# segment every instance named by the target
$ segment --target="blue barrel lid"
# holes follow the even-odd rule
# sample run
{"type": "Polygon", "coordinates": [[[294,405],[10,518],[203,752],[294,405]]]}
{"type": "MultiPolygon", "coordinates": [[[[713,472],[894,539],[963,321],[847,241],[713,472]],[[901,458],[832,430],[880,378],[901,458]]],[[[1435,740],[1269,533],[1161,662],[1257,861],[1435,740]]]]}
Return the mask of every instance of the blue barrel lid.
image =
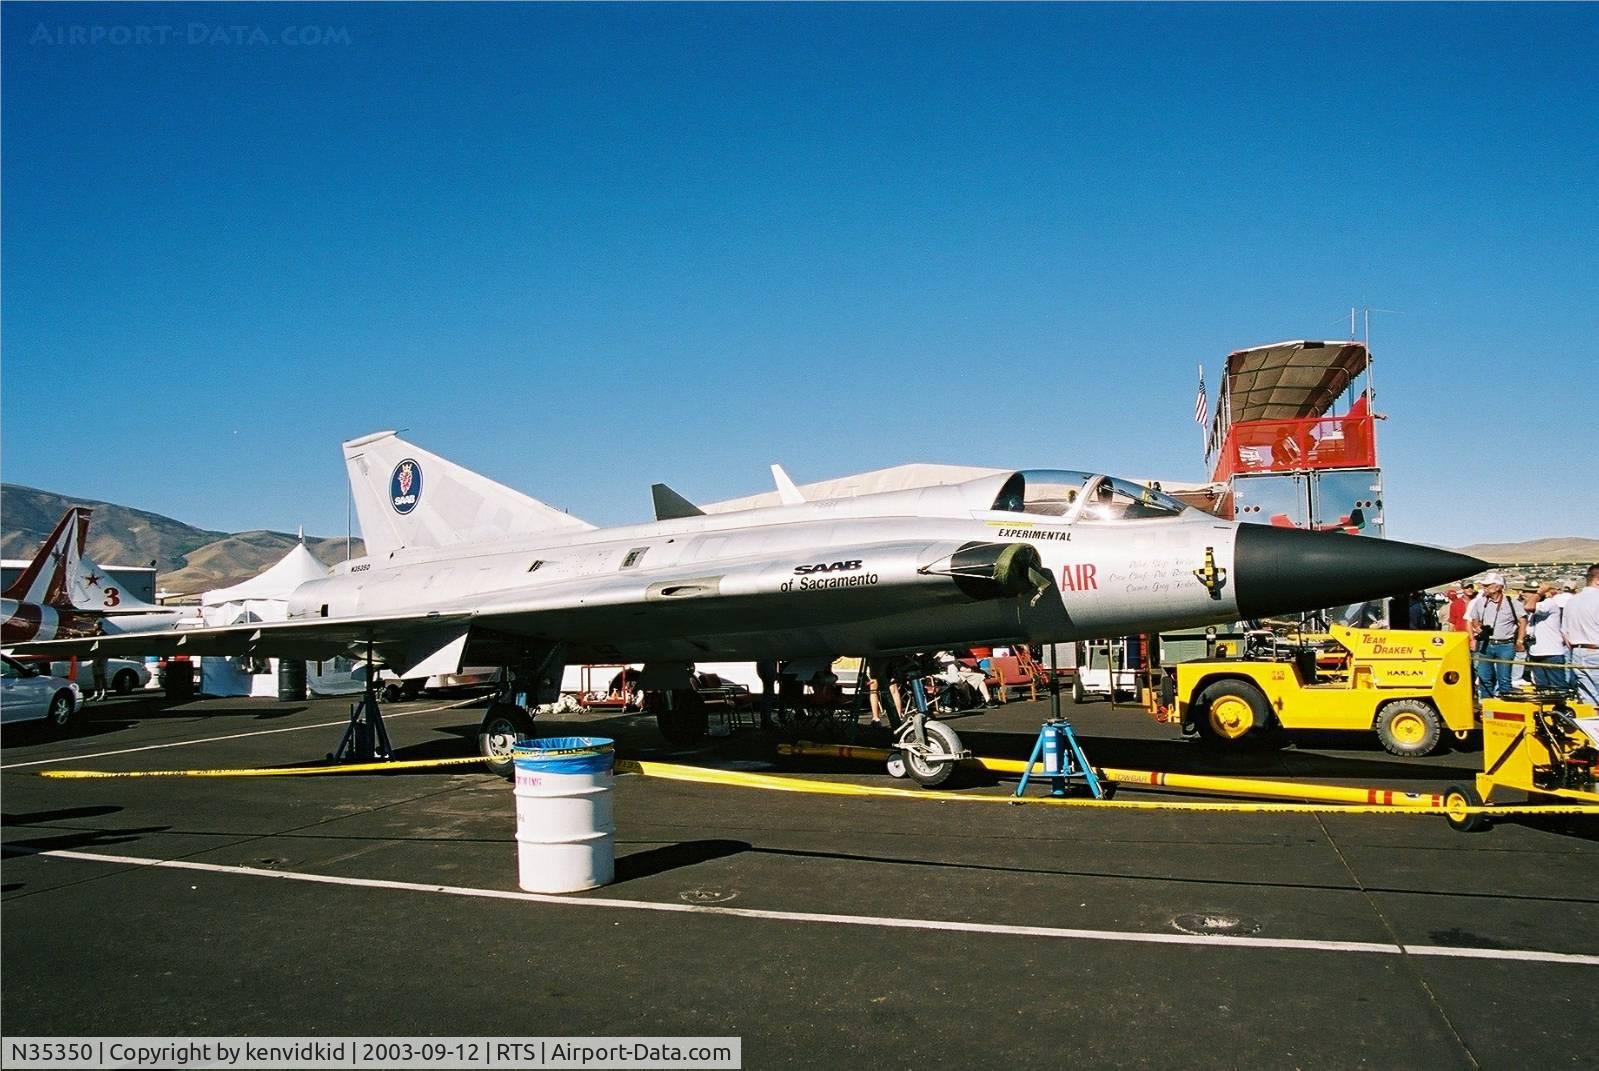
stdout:
{"type": "Polygon", "coordinates": [[[568,737],[545,737],[519,742],[513,746],[513,757],[522,757],[536,759],[614,752],[615,741],[609,738],[572,736],[568,737]]]}

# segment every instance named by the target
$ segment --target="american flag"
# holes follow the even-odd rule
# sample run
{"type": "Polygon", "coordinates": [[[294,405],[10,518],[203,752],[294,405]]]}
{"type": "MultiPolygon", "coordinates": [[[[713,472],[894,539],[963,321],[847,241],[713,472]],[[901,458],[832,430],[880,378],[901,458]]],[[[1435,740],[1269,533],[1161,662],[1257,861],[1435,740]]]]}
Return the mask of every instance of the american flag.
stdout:
{"type": "Polygon", "coordinates": [[[1205,385],[1202,365],[1199,365],[1199,376],[1198,391],[1196,397],[1194,414],[1196,423],[1203,428],[1208,422],[1208,402],[1205,385]]]}

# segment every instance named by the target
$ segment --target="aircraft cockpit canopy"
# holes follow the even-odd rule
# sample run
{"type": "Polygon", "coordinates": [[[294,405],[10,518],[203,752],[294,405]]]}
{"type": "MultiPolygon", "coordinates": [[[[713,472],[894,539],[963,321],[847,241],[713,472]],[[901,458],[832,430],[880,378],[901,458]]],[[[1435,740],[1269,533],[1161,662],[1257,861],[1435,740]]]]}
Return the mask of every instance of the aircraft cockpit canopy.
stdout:
{"type": "Polygon", "coordinates": [[[1159,490],[1104,475],[1077,471],[1040,469],[1013,472],[1004,482],[990,509],[999,512],[1017,513],[1087,522],[1164,519],[1181,515],[1188,507],[1159,490]]]}

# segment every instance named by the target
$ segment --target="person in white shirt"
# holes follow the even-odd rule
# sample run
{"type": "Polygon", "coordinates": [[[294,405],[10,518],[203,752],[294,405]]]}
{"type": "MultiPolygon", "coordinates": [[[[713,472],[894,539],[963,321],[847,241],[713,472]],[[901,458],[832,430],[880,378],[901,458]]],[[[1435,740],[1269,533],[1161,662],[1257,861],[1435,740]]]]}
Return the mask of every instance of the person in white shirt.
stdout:
{"type": "Polygon", "coordinates": [[[994,707],[998,705],[992,696],[984,674],[969,668],[960,661],[952,651],[938,651],[935,657],[942,666],[941,677],[950,684],[965,683],[979,694],[986,707],[994,707]]]}
{"type": "Polygon", "coordinates": [[[1570,672],[1582,700],[1590,705],[1599,706],[1599,564],[1592,564],[1586,572],[1586,586],[1567,603],[1563,611],[1562,630],[1566,644],[1570,651],[1570,672]]]}
{"type": "Polygon", "coordinates": [[[1525,592],[1523,606],[1527,613],[1527,649],[1533,683],[1538,689],[1564,690],[1568,685],[1566,668],[1567,652],[1562,630],[1564,605],[1569,599],[1552,584],[1545,582],[1525,592]]]}
{"type": "Polygon", "coordinates": [[[1512,665],[1517,653],[1525,650],[1526,615],[1521,603],[1509,597],[1505,591],[1505,578],[1500,572],[1490,572],[1484,578],[1482,591],[1467,608],[1468,642],[1477,658],[1476,676],[1480,698],[1508,695],[1512,693],[1512,665]]]}

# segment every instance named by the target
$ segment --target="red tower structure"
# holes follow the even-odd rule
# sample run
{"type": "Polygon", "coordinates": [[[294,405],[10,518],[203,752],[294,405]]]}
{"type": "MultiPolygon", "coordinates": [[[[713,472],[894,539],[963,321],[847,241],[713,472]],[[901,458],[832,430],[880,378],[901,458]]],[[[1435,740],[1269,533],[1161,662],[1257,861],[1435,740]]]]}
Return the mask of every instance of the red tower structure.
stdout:
{"type": "Polygon", "coordinates": [[[1206,442],[1213,482],[1227,488],[1217,513],[1242,521],[1380,537],[1383,533],[1383,494],[1376,440],[1376,417],[1371,408],[1370,356],[1365,344],[1357,341],[1306,341],[1301,339],[1231,352],[1206,442]]]}

